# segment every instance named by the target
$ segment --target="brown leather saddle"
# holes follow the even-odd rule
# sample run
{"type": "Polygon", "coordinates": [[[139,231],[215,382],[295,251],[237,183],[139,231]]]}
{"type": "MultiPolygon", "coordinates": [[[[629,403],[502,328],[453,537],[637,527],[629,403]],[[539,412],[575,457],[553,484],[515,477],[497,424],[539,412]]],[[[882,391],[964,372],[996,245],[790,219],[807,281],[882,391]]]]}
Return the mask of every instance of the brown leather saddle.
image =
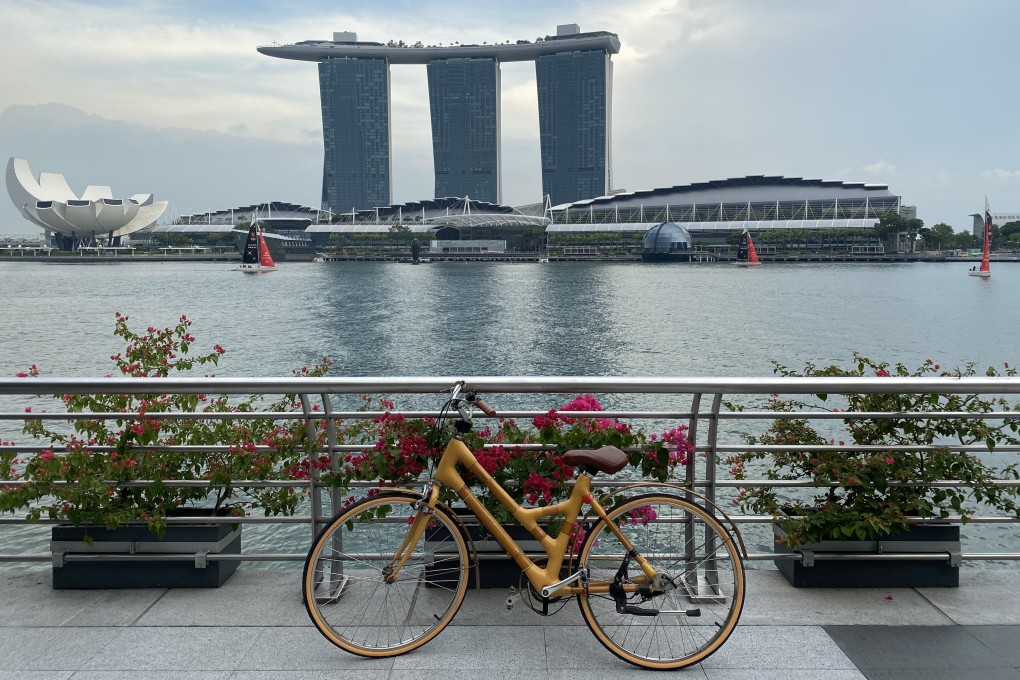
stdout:
{"type": "Polygon", "coordinates": [[[608,445],[594,450],[570,450],[563,455],[563,462],[573,467],[580,467],[590,473],[600,471],[609,474],[616,473],[625,467],[628,463],[627,455],[621,450],[613,446],[608,445]]]}

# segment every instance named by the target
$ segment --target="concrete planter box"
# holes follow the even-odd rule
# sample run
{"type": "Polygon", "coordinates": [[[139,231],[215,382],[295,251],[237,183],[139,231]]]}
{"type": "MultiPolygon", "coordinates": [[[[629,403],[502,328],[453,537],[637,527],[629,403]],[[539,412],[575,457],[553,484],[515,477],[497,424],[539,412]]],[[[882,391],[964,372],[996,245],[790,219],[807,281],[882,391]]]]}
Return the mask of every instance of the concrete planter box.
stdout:
{"type": "Polygon", "coordinates": [[[240,564],[240,560],[206,560],[209,554],[240,554],[241,540],[241,525],[197,523],[168,525],[164,537],[160,539],[143,526],[123,526],[112,530],[96,527],[58,525],[52,528],[51,545],[53,556],[53,589],[189,588],[209,588],[221,586],[240,564]],[[65,558],[79,555],[148,555],[151,559],[75,561],[65,558]],[[174,555],[189,555],[192,559],[175,561],[164,559],[174,555]],[[93,539],[91,544],[85,542],[86,535],[93,539]]]}
{"type": "MultiPolygon", "coordinates": [[[[961,546],[959,537],[961,529],[956,525],[914,525],[908,531],[894,533],[872,541],[828,541],[800,546],[796,551],[778,542],[773,546],[776,554],[803,553],[803,561],[787,560],[774,560],[775,564],[791,584],[796,587],[910,588],[915,587],[958,587],[961,546]],[[937,554],[944,556],[944,560],[877,558],[868,560],[867,555],[880,555],[884,553],[907,553],[912,555],[937,554]],[[853,558],[839,559],[826,559],[830,554],[851,553],[853,558]]],[[[780,541],[787,535],[779,525],[773,525],[776,538],[780,541]]]]}

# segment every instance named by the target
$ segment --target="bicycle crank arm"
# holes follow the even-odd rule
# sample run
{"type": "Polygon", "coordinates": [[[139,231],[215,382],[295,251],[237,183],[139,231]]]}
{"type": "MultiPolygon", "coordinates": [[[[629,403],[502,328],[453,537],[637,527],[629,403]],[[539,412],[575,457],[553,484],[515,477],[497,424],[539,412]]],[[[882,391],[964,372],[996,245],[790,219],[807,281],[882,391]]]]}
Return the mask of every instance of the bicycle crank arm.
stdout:
{"type": "Polygon", "coordinates": [[[626,613],[637,616],[646,616],[675,615],[682,614],[688,617],[700,617],[701,613],[700,608],[688,610],[661,610],[651,609],[630,605],[624,605],[622,613],[626,613]]]}
{"type": "Polygon", "coordinates": [[[556,591],[563,587],[579,581],[583,584],[587,583],[589,575],[589,570],[585,567],[583,567],[574,574],[558,582],[542,588],[541,592],[541,596],[546,599],[550,598],[556,591]]]}

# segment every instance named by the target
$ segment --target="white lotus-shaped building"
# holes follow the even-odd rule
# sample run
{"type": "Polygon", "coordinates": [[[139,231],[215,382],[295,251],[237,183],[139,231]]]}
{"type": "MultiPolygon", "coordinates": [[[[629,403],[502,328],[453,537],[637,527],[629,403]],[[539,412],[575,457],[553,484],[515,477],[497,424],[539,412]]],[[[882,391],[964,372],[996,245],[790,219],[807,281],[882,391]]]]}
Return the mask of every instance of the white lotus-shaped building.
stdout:
{"type": "Polygon", "coordinates": [[[109,186],[88,186],[79,199],[69,187],[63,175],[56,173],[41,173],[36,180],[27,161],[11,157],[7,165],[6,182],[8,192],[15,205],[26,219],[48,231],[55,232],[63,247],[70,249],[82,244],[115,243],[122,237],[154,224],[168,207],[168,201],[154,202],[152,194],[136,194],[127,199],[114,199],[109,186]]]}

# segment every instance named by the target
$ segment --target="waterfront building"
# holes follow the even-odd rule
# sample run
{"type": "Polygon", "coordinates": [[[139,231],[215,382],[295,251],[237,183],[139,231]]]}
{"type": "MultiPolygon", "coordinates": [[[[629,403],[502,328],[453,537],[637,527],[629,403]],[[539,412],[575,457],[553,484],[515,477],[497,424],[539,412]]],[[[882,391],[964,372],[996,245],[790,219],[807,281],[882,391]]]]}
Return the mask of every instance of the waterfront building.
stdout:
{"type": "Polygon", "coordinates": [[[664,261],[690,261],[693,242],[691,234],[684,228],[674,222],[664,222],[649,229],[644,236],[642,247],[642,260],[651,262],[664,261]]]}
{"type": "Polygon", "coordinates": [[[555,205],[606,194],[611,187],[611,100],[612,64],[608,53],[592,51],[564,52],[540,56],[535,60],[538,93],[543,194],[555,205]]]}
{"type": "Polygon", "coordinates": [[[754,175],[638,191],[622,191],[609,195],[552,206],[550,210],[552,221],[551,230],[571,231],[573,225],[645,224],[647,229],[662,222],[674,222],[681,225],[695,237],[729,234],[735,232],[786,229],[874,228],[882,215],[900,212],[902,199],[890,191],[888,185],[773,176],[754,175]]]}
{"type": "Polygon", "coordinates": [[[172,224],[152,225],[133,234],[130,239],[132,245],[142,248],[155,249],[166,246],[199,247],[215,252],[241,250],[247,238],[247,228],[254,217],[264,229],[264,236],[275,261],[311,260],[314,255],[313,243],[306,233],[308,226],[322,219],[328,219],[328,214],[315,208],[283,201],[271,201],[260,203],[179,216],[172,224]]]}
{"type": "MultiPolygon", "coordinates": [[[[729,250],[730,241],[746,229],[755,234],[781,231],[823,235],[828,240],[853,240],[871,253],[883,249],[874,237],[861,236],[875,228],[884,214],[910,212],[915,208],[902,205],[901,198],[890,191],[888,185],[775,176],[755,175],[638,191],[621,191],[613,194],[552,206],[548,209],[551,222],[546,231],[549,248],[569,254],[583,242],[588,249],[633,251],[642,247],[642,240],[649,230],[664,223],[680,225],[699,248],[729,250]]],[[[768,253],[769,245],[762,242],[760,250],[768,253]]],[[[820,239],[811,237],[808,242],[817,243],[820,239]]]]}
{"type": "Polygon", "coordinates": [[[323,219],[328,219],[328,213],[308,206],[282,201],[271,201],[261,203],[241,206],[225,209],[182,215],[175,220],[175,225],[182,226],[220,225],[232,227],[243,223],[248,224],[254,215],[264,227],[279,231],[292,231],[303,232],[308,225],[323,219]]]}
{"type": "Polygon", "coordinates": [[[466,198],[438,198],[377,207],[371,210],[334,214],[331,218],[308,226],[304,232],[319,247],[358,240],[368,243],[375,234],[380,244],[388,240],[416,238],[444,243],[447,251],[471,252],[483,248],[492,252],[514,247],[515,242],[527,237],[539,244],[544,240],[544,231],[550,220],[542,212],[540,204],[523,209],[466,198]]]}
{"type": "Polygon", "coordinates": [[[348,210],[390,203],[392,193],[390,147],[390,86],[388,65],[385,59],[363,59],[327,59],[318,64],[324,143],[324,161],[322,183],[322,205],[335,210],[348,210]]]}
{"type": "Polygon", "coordinates": [[[464,196],[492,203],[501,202],[500,147],[500,75],[499,62],[493,58],[439,59],[428,62],[427,67],[433,148],[436,197],[464,196]]]}
{"type": "MultiPolygon", "coordinates": [[[[776,252],[776,236],[782,232],[802,238],[804,248],[832,248],[857,254],[880,255],[885,247],[872,233],[883,215],[893,213],[908,216],[914,214],[887,185],[758,175],[639,191],[624,192],[553,206],[549,202],[515,207],[467,198],[444,197],[337,213],[281,202],[182,216],[180,223],[201,230],[201,225],[222,225],[226,231],[258,209],[260,221],[277,233],[312,243],[317,250],[357,242],[368,247],[382,247],[415,238],[444,243],[444,248],[466,252],[483,248],[492,253],[500,249],[545,250],[555,256],[640,256],[646,249],[663,250],[674,259],[695,259],[714,254],[726,255],[733,247],[733,239],[746,229],[755,235],[768,234],[758,245],[759,253],[776,252]]],[[[178,227],[159,227],[166,232],[180,231],[178,227]]]]}
{"type": "MultiPolygon", "coordinates": [[[[1016,211],[1009,212],[991,213],[992,223],[993,226],[1001,227],[1012,222],[1020,222],[1020,212],[1016,211]]],[[[972,230],[972,234],[976,237],[983,239],[985,226],[983,213],[975,213],[970,215],[973,221],[972,230]]]]}
{"type": "Polygon", "coordinates": [[[6,171],[6,185],[11,200],[25,218],[46,231],[46,240],[62,250],[75,250],[81,247],[120,246],[122,238],[154,224],[169,206],[167,201],[154,202],[152,194],[137,194],[125,199],[114,198],[110,186],[87,186],[80,197],[72,191],[62,174],[43,172],[36,178],[26,160],[10,157],[6,171]]]}
{"type": "Polygon", "coordinates": [[[501,200],[499,67],[502,62],[531,61],[536,63],[542,161],[543,193],[557,203],[606,194],[611,190],[611,131],[612,55],[620,51],[618,36],[608,32],[582,33],[576,24],[559,25],[555,36],[503,44],[431,45],[358,41],[356,33],[335,32],[332,41],[303,41],[295,44],[259,46],[259,53],[280,58],[317,62],[319,66],[324,146],[322,207],[338,213],[374,208],[391,203],[389,69],[391,64],[426,64],[429,84],[436,197],[462,196],[498,204],[501,200]]]}

